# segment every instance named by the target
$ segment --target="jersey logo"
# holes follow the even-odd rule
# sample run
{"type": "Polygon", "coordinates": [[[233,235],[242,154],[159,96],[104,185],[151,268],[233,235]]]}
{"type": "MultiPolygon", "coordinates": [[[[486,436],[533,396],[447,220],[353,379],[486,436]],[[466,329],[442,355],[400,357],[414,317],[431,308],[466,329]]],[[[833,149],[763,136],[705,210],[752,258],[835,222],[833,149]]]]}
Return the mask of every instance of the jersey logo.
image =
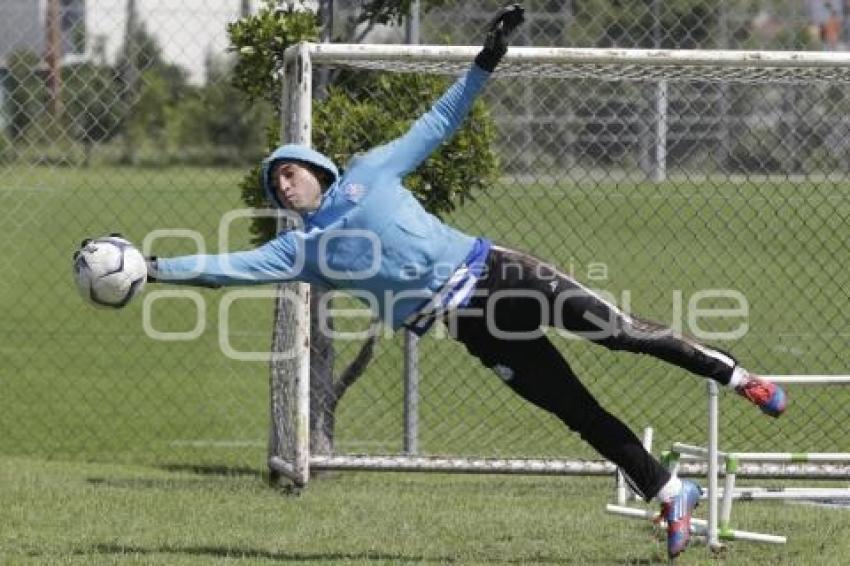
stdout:
{"type": "Polygon", "coordinates": [[[507,382],[513,379],[515,373],[513,369],[507,366],[500,364],[495,364],[492,369],[503,381],[507,382]]]}
{"type": "Polygon", "coordinates": [[[362,199],[366,192],[366,188],[364,185],[356,183],[347,183],[342,187],[342,191],[345,198],[350,201],[356,203],[362,199]]]}

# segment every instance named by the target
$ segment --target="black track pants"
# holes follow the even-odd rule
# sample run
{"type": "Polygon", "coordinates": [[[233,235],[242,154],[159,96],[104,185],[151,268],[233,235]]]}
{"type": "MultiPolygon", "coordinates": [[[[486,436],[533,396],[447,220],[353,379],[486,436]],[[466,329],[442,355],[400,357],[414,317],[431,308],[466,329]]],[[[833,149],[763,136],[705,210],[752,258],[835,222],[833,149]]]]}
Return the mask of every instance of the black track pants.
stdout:
{"type": "Polygon", "coordinates": [[[532,403],[554,414],[602,455],[622,469],[635,488],[648,500],[669,480],[669,474],[644,448],[636,436],[618,419],[604,409],[581,383],[561,354],[540,330],[542,326],[552,326],[571,331],[610,349],[651,355],[723,384],[729,381],[736,362],[728,354],[675,334],[665,327],[627,315],[573,279],[530,255],[495,246],[489,254],[486,271],[476,287],[476,293],[467,307],[453,312],[447,319],[450,333],[487,367],[493,369],[513,390],[532,403]]]}

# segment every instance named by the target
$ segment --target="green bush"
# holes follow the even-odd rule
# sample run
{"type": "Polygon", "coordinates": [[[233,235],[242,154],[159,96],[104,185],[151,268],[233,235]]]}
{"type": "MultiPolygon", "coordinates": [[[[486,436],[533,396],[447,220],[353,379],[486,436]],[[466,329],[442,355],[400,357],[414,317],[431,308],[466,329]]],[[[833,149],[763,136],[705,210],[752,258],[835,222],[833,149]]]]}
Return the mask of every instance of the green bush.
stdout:
{"type": "MultiPolygon", "coordinates": [[[[346,83],[330,88],[328,98],[315,102],[313,114],[313,145],[342,166],[354,155],[391,140],[405,133],[414,119],[426,112],[451,83],[440,77],[411,74],[379,74],[359,75],[355,89],[346,83]]],[[[427,210],[438,215],[452,211],[479,190],[491,185],[497,176],[498,166],[497,158],[490,148],[495,136],[495,129],[483,101],[477,100],[470,115],[456,134],[406,179],[405,183],[427,210]]]]}
{"type": "Polygon", "coordinates": [[[319,24],[316,15],[308,12],[278,12],[276,0],[266,0],[265,4],[256,14],[239,20],[228,25],[227,30],[232,50],[238,55],[234,71],[233,85],[251,100],[266,100],[279,110],[281,87],[280,77],[278,70],[282,68],[284,50],[291,45],[303,41],[313,41],[318,38],[319,24]]]}

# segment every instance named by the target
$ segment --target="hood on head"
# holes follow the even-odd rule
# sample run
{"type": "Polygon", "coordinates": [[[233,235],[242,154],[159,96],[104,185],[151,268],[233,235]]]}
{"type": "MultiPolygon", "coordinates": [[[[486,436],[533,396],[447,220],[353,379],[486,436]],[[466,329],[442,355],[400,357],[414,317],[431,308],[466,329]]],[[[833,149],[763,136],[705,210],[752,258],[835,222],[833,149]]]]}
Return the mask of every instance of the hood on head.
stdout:
{"type": "Polygon", "coordinates": [[[273,188],[271,177],[272,170],[277,162],[284,161],[293,161],[306,163],[319,168],[330,174],[332,178],[332,185],[339,179],[339,171],[335,164],[327,157],[321,153],[304,145],[294,144],[286,144],[279,147],[262,161],[261,172],[261,182],[267,198],[276,206],[280,208],[285,208],[273,188]]]}

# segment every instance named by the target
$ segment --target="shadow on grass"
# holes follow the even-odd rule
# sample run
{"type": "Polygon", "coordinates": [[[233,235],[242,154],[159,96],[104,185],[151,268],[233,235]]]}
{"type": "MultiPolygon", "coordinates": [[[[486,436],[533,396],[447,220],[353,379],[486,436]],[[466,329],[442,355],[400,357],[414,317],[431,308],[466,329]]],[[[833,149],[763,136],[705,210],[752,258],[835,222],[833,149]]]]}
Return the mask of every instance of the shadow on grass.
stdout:
{"type": "Polygon", "coordinates": [[[181,474],[189,473],[202,477],[126,478],[91,477],[86,479],[87,483],[93,486],[131,489],[135,488],[144,489],[163,489],[168,490],[194,488],[204,488],[210,486],[209,478],[254,478],[258,480],[264,478],[259,470],[252,468],[205,465],[177,464],[159,465],[158,469],[181,474]]]}
{"type": "Polygon", "coordinates": [[[444,562],[444,559],[429,559],[419,556],[407,556],[400,554],[386,554],[378,552],[346,553],[332,552],[322,553],[271,551],[249,548],[206,546],[198,546],[180,547],[168,546],[149,548],[109,544],[100,544],[87,549],[80,549],[79,554],[119,554],[123,555],[178,554],[200,557],[239,559],[261,559],[283,561],[319,561],[330,562],[354,560],[370,560],[394,563],[410,561],[421,562],[444,562]]]}
{"type": "Polygon", "coordinates": [[[182,464],[167,464],[159,466],[160,469],[171,472],[190,473],[205,476],[238,477],[252,477],[259,478],[263,475],[259,469],[248,467],[235,467],[220,465],[204,465],[182,464]]]}
{"type": "MultiPolygon", "coordinates": [[[[80,556],[91,555],[141,555],[172,554],[219,559],[259,559],[280,561],[321,562],[369,561],[395,563],[435,563],[442,564],[467,562],[470,558],[458,558],[450,556],[427,556],[384,553],[374,551],[354,552],[328,552],[324,553],[272,551],[251,548],[204,546],[195,546],[183,547],[167,546],[147,548],[129,545],[109,544],[100,544],[85,548],[78,548],[73,554],[80,556]]],[[[569,559],[550,557],[535,556],[531,557],[499,558],[487,557],[482,559],[487,563],[508,564],[612,564],[610,560],[597,561],[584,559],[569,559]]],[[[640,565],[656,563],[650,560],[626,560],[622,564],[640,565]]]]}
{"type": "Polygon", "coordinates": [[[163,478],[159,479],[147,478],[119,478],[97,477],[90,477],[85,480],[90,485],[96,487],[122,489],[148,489],[170,491],[192,489],[190,490],[201,489],[206,490],[210,488],[210,482],[197,478],[163,478]]]}

